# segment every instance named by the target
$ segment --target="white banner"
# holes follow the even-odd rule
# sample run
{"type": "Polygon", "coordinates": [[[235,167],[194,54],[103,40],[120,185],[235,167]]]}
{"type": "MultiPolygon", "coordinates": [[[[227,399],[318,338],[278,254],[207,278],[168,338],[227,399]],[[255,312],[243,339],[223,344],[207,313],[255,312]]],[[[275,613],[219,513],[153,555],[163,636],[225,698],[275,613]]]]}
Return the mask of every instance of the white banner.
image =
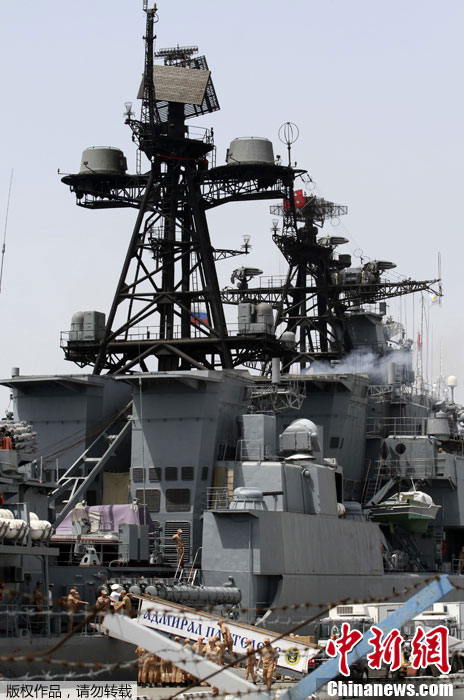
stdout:
{"type": "MultiPolygon", "coordinates": [[[[222,635],[217,623],[221,619],[203,612],[197,612],[191,609],[179,606],[162,599],[141,599],[141,603],[138,616],[138,623],[156,630],[184,638],[195,640],[199,637],[210,638],[218,635],[222,641],[222,635]]],[[[282,668],[286,668],[305,673],[307,672],[308,662],[319,650],[287,637],[279,640],[274,646],[279,654],[277,665],[282,668]]],[[[233,650],[235,654],[242,655],[246,653],[246,639],[252,639],[253,648],[257,650],[263,646],[265,637],[269,637],[271,641],[278,635],[269,631],[224,619],[225,624],[229,628],[233,638],[233,650]]]]}

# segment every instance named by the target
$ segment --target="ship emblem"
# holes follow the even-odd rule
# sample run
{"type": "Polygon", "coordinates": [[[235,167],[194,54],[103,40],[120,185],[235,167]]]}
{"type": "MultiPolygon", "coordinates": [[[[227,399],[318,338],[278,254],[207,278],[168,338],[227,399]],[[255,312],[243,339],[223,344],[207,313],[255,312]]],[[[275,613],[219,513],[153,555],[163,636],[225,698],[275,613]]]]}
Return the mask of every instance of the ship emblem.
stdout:
{"type": "Polygon", "coordinates": [[[295,649],[288,649],[285,653],[285,658],[286,662],[290,665],[296,665],[300,661],[301,655],[299,650],[295,649]]]}

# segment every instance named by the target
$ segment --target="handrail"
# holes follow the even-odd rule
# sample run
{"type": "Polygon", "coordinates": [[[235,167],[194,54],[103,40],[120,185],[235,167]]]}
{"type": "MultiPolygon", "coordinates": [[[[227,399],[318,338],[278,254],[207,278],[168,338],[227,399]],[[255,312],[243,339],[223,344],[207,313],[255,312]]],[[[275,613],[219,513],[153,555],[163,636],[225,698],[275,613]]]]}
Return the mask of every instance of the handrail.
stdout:
{"type": "Polygon", "coordinates": [[[190,573],[187,582],[188,584],[193,583],[193,572],[195,568],[195,564],[200,550],[202,550],[202,549],[201,545],[197,550],[192,564],[190,573]]]}

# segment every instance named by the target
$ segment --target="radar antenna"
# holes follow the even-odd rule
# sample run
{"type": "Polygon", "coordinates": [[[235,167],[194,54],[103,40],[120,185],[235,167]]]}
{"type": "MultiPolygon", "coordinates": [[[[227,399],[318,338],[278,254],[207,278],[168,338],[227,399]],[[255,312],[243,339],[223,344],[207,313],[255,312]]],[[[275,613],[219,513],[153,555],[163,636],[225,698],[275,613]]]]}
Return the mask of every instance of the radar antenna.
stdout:
{"type": "MultiPolygon", "coordinates": [[[[78,327],[64,337],[65,357],[82,367],[92,365],[94,373],[124,374],[137,372],[248,367],[266,373],[273,359],[281,358],[284,372],[297,362],[302,369],[316,358],[334,360],[349,351],[353,344],[347,311],[393,296],[429,287],[423,282],[386,283],[380,275],[393,266],[388,261],[372,260],[351,268],[351,256],[335,250],[346,240],[340,236],[318,236],[325,221],[347,213],[345,207],[293,188],[296,180],[307,173],[291,165],[291,147],[300,134],[297,125],[288,121],[279,129],[279,138],[288,148],[288,166],[274,159],[272,144],[261,138],[234,139],[234,155],[217,167],[212,129],[190,128],[188,120],[220,109],[207,61],[194,46],[167,48],[154,53],[156,10],[144,2],[146,17],[144,76],[137,96],[142,102],[140,119],[134,119],[131,103],[126,103],[126,120],[140,154],[144,152],[150,167],[146,173],[126,174],[127,162],[120,149],[98,149],[100,161],[88,148],[79,173],[61,178],[76,193],[77,205],[92,209],[132,207],[138,211],[105,327],[102,318],[89,335],[78,327]],[[271,212],[283,220],[274,219],[272,238],[289,265],[285,279],[263,277],[260,268],[236,266],[232,281],[237,286],[220,289],[216,262],[251,250],[247,233],[240,250],[214,248],[207,221],[207,210],[230,203],[269,200],[277,202],[271,212]],[[237,305],[238,323],[227,329],[225,303],[237,305]]],[[[303,188],[312,182],[303,179],[303,188]]]]}
{"type": "Polygon", "coordinates": [[[161,49],[155,53],[155,58],[163,58],[166,65],[174,65],[187,66],[189,61],[194,54],[198,53],[198,47],[196,46],[181,47],[179,46],[172,48],[161,49]]]}

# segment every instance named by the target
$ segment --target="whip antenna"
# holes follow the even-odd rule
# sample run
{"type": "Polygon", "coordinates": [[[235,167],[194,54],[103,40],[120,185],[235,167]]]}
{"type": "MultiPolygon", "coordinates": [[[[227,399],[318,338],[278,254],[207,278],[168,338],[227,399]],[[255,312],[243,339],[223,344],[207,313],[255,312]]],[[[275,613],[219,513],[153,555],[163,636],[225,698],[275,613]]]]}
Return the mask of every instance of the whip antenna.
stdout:
{"type": "Polygon", "coordinates": [[[2,249],[2,253],[0,271],[0,294],[1,292],[2,281],[3,275],[4,259],[6,247],[6,242],[7,228],[9,208],[11,193],[12,184],[13,176],[13,168],[11,172],[8,195],[6,213],[5,218],[4,233],[2,249]]]}

